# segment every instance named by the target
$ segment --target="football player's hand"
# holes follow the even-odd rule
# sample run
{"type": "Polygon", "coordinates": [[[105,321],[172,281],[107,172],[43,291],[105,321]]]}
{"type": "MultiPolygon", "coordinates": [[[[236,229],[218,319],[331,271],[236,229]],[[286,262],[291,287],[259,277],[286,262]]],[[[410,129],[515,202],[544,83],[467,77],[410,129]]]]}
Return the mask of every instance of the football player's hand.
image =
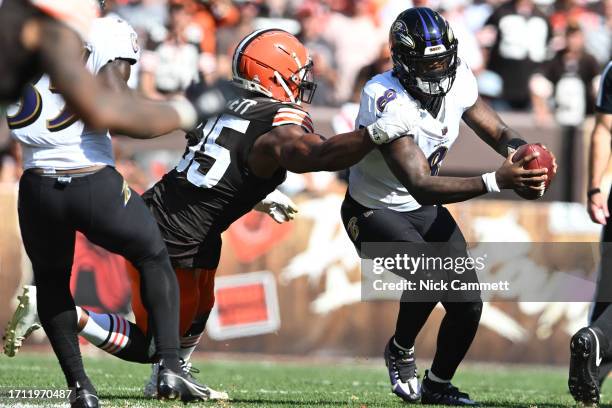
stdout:
{"type": "Polygon", "coordinates": [[[266,213],[278,223],[282,223],[287,222],[293,219],[298,211],[297,206],[289,197],[277,190],[276,189],[254,207],[254,210],[266,213]]]}
{"type": "Polygon", "coordinates": [[[368,132],[373,142],[378,145],[390,142],[400,137],[410,134],[412,130],[416,127],[420,119],[420,115],[417,105],[412,102],[399,101],[396,99],[388,102],[383,112],[377,121],[367,127],[368,132]]]}
{"type": "Polygon", "coordinates": [[[610,216],[606,199],[601,192],[592,195],[589,199],[587,207],[588,213],[590,217],[593,222],[598,224],[605,225],[607,224],[607,220],[610,216]]]}
{"type": "Polygon", "coordinates": [[[511,161],[515,153],[513,151],[506,159],[500,168],[495,173],[497,183],[500,189],[514,189],[533,190],[534,193],[543,193],[545,189],[545,184],[547,177],[548,168],[532,169],[523,169],[524,164],[534,159],[540,155],[537,152],[529,155],[514,163],[511,161]]]}
{"type": "Polygon", "coordinates": [[[225,108],[227,102],[238,96],[238,89],[229,81],[222,80],[210,85],[200,82],[191,84],[185,91],[185,96],[190,105],[193,109],[189,116],[193,117],[193,124],[188,125],[189,120],[182,120],[183,124],[183,128],[189,129],[204,120],[221,113],[225,108]]]}

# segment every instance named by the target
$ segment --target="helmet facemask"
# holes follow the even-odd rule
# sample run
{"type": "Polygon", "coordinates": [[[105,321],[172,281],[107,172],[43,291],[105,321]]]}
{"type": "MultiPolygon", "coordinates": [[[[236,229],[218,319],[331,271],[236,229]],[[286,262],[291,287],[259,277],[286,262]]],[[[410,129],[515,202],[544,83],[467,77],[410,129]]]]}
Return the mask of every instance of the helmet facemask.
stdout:
{"type": "Polygon", "coordinates": [[[317,85],[314,81],[313,67],[313,63],[310,59],[298,72],[297,74],[300,78],[298,86],[299,90],[299,100],[305,103],[309,104],[312,102],[317,86],[317,85]]]}
{"type": "Polygon", "coordinates": [[[455,79],[457,67],[457,46],[456,41],[451,49],[429,55],[419,56],[412,52],[402,52],[402,50],[393,50],[394,71],[406,89],[417,91],[425,96],[436,97],[440,97],[446,95],[452,87],[455,79]]]}

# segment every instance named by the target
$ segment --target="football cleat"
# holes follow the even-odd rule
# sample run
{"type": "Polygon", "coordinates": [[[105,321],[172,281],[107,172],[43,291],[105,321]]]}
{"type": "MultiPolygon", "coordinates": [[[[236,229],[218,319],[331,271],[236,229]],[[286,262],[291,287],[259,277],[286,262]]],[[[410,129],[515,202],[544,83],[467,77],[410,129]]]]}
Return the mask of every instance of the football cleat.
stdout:
{"type": "Polygon", "coordinates": [[[178,375],[158,363],[152,364],[152,372],[150,380],[145,384],[144,393],[146,397],[165,399],[175,399],[180,397],[183,402],[187,402],[200,400],[205,401],[229,400],[229,396],[226,392],[214,390],[205,385],[199,384],[197,380],[191,373],[200,373],[197,368],[192,367],[191,363],[181,360],[181,372],[178,376],[183,380],[174,377],[178,375]],[[165,396],[169,389],[175,390],[169,392],[169,396],[165,396]],[[182,390],[187,392],[176,392],[182,390]],[[160,394],[160,386],[162,389],[160,394]]]}
{"type": "Polygon", "coordinates": [[[22,295],[17,297],[18,301],[17,307],[13,315],[7,325],[5,331],[3,338],[4,344],[4,353],[10,357],[14,357],[22,345],[24,340],[28,338],[30,334],[41,327],[40,323],[38,319],[36,301],[36,286],[24,285],[22,295]]]}
{"type": "Polygon", "coordinates": [[[99,408],[99,400],[94,390],[93,392],[84,387],[81,387],[79,383],[77,382],[71,393],[69,398],[70,402],[71,408],[99,408]]]}
{"type": "Polygon", "coordinates": [[[421,389],[421,403],[424,404],[443,405],[456,406],[475,406],[479,405],[475,401],[471,399],[467,393],[461,391],[450,383],[440,383],[432,381],[428,377],[429,371],[426,370],[421,389]]]}
{"type": "Polygon", "coordinates": [[[421,393],[417,376],[417,367],[413,348],[408,351],[400,349],[393,344],[393,336],[387,344],[384,351],[384,357],[391,383],[392,392],[407,402],[417,402],[421,397],[421,393]]]}
{"type": "Polygon", "coordinates": [[[583,404],[595,406],[599,403],[600,394],[599,381],[599,369],[602,359],[601,349],[604,348],[600,343],[602,341],[608,342],[597,328],[585,327],[576,332],[572,338],[570,344],[570,360],[568,384],[570,392],[576,401],[583,404]]]}
{"type": "Polygon", "coordinates": [[[145,397],[150,398],[157,398],[157,387],[159,368],[159,363],[153,363],[151,366],[152,372],[151,370],[151,375],[149,379],[145,384],[143,391],[145,397]]]}

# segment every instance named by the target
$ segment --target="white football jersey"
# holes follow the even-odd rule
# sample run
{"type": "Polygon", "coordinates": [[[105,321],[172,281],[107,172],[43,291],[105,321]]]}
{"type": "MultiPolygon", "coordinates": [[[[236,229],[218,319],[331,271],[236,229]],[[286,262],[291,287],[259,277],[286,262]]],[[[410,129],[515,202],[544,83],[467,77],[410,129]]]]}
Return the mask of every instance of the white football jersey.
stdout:
{"type": "MultiPolygon", "coordinates": [[[[450,91],[445,97],[437,117],[433,117],[426,109],[420,109],[420,103],[407,92],[396,77],[389,71],[375,76],[366,85],[362,93],[359,112],[356,122],[356,128],[368,126],[377,120],[387,105],[403,99],[416,102],[421,120],[413,135],[414,140],[428,160],[433,175],[437,174],[441,163],[449,149],[458,137],[460,121],[464,112],[476,102],[478,95],[476,79],[467,64],[459,61],[455,81],[450,91]]],[[[416,210],[421,206],[392,173],[379,150],[375,149],[367,155],[358,163],[350,168],[349,179],[349,192],[352,198],[364,206],[376,209],[387,208],[402,212],[416,210]]]]}
{"type": "MultiPolygon", "coordinates": [[[[52,170],[72,169],[87,167],[94,165],[115,165],[109,131],[91,131],[70,111],[61,95],[55,91],[47,75],[43,75],[35,84],[26,86],[22,97],[18,103],[10,106],[7,111],[7,120],[12,134],[22,145],[24,165],[25,169],[37,167],[52,170]]],[[[136,33],[128,23],[116,17],[104,17],[95,20],[85,47],[89,54],[86,64],[89,71],[96,74],[108,63],[116,59],[125,59],[133,64],[138,61],[140,54],[136,33]]]]}

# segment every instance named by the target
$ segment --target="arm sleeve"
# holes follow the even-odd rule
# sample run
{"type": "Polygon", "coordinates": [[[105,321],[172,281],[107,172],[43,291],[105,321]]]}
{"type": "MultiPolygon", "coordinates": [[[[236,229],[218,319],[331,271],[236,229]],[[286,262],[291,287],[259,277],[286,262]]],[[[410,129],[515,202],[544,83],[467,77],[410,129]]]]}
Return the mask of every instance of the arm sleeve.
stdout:
{"type": "Polygon", "coordinates": [[[601,77],[600,82],[599,89],[596,101],[596,110],[600,112],[612,114],[612,61],[606,67],[601,77]]]}
{"type": "Polygon", "coordinates": [[[87,48],[91,52],[88,62],[94,73],[98,73],[100,69],[110,62],[120,58],[129,61],[132,65],[139,61],[140,55],[140,49],[137,34],[129,24],[122,20],[116,17],[105,17],[107,18],[97,19],[91,33],[87,48]]]}

